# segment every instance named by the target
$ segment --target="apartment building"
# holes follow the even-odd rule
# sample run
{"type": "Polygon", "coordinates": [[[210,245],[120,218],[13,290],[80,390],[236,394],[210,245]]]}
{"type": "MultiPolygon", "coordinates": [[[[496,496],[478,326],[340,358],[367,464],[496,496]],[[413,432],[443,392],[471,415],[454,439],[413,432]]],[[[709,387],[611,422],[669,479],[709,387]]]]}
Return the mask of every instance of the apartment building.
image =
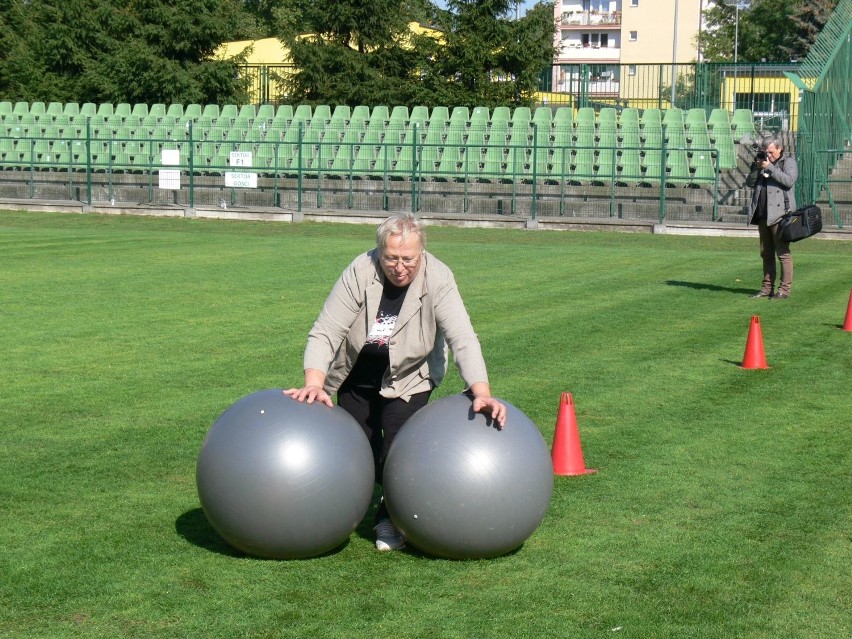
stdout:
{"type": "Polygon", "coordinates": [[[588,65],[591,92],[602,97],[618,97],[620,74],[635,72],[635,65],[654,63],[689,63],[697,60],[696,37],[701,27],[701,13],[711,0],[556,0],[554,9],[557,28],[555,44],[557,48],[553,82],[555,91],[570,91],[571,82],[579,72],[579,65],[588,65]]]}

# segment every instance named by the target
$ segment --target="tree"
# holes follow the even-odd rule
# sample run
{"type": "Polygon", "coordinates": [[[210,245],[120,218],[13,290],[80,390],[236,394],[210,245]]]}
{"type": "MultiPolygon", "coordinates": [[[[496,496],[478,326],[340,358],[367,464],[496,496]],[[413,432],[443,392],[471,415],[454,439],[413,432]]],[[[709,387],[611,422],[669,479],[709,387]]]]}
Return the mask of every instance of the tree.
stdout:
{"type": "Polygon", "coordinates": [[[93,102],[192,102],[209,103],[242,102],[246,95],[244,83],[237,75],[239,59],[225,61],[212,59],[215,48],[249,23],[239,0],[189,0],[179,3],[157,0],[137,0],[131,3],[114,0],[31,0],[27,2],[4,2],[3,8],[5,56],[0,59],[0,89],[8,99],[93,102]]]}
{"type": "Polygon", "coordinates": [[[538,3],[522,19],[512,20],[514,0],[448,0],[448,11],[438,19],[438,26],[443,30],[443,42],[431,42],[428,53],[429,63],[423,68],[423,103],[477,106],[515,105],[529,104],[537,87],[541,71],[553,62],[555,26],[552,3],[538,3]]]}
{"type": "MultiPolygon", "coordinates": [[[[752,0],[746,10],[739,11],[737,58],[741,61],[789,62],[791,58],[805,56],[817,35],[828,19],[837,2],[836,0],[752,0]]],[[[736,19],[736,9],[733,4],[717,3],[703,12],[707,29],[702,33],[699,45],[704,59],[711,62],[728,62],[734,59],[736,19]]]]}
{"type": "Polygon", "coordinates": [[[837,0],[811,0],[796,6],[791,17],[794,28],[788,41],[785,52],[790,59],[800,59],[805,57],[837,5],[837,0]]]}
{"type": "Polygon", "coordinates": [[[412,43],[408,23],[414,11],[408,0],[286,0],[275,10],[279,36],[289,48],[295,72],[284,78],[288,100],[295,102],[341,104],[409,104],[412,99],[412,80],[416,75],[417,53],[412,43]]]}

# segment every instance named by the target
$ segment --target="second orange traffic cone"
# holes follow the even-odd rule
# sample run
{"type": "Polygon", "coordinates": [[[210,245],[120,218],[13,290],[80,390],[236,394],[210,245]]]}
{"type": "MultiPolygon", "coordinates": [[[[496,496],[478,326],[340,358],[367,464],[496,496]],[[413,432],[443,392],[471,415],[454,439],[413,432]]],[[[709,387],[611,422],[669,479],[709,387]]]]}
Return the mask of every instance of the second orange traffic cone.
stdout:
{"type": "Polygon", "coordinates": [[[850,296],[847,308],[845,319],[843,326],[844,331],[852,331],[852,291],[850,291],[850,296]]]}
{"type": "Polygon", "coordinates": [[[584,461],[576,419],[572,397],[570,393],[562,392],[553,441],[552,458],[554,474],[571,476],[589,474],[597,471],[594,469],[586,469],[584,461]]]}
{"type": "Polygon", "coordinates": [[[762,334],[759,316],[752,316],[742,363],[742,369],[764,369],[768,368],[763,345],[762,334]]]}

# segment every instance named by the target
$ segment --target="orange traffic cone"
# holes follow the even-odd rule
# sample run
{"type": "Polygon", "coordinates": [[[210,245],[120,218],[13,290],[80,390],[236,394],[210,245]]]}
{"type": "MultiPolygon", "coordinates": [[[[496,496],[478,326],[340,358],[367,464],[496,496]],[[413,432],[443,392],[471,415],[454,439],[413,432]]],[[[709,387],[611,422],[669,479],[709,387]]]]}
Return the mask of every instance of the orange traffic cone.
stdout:
{"type": "Polygon", "coordinates": [[[768,368],[765,356],[764,350],[759,316],[752,316],[742,363],[742,369],[764,369],[768,368]]]}
{"type": "Polygon", "coordinates": [[[847,308],[845,319],[843,326],[843,330],[852,332],[852,291],[850,291],[850,296],[847,308]]]}
{"type": "Polygon", "coordinates": [[[554,474],[570,476],[594,473],[596,469],[587,469],[585,466],[571,393],[563,392],[561,398],[554,435],[552,453],[552,458],[554,474]]]}

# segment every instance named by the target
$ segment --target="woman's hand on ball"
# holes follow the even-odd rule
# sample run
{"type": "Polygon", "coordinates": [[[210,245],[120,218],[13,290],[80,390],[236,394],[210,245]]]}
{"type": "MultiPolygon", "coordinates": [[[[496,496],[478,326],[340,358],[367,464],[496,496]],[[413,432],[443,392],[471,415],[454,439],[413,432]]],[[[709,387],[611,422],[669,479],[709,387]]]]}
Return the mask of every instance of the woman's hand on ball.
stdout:
{"type": "Polygon", "coordinates": [[[333,403],[330,396],[324,391],[322,387],[314,386],[303,386],[305,387],[287,389],[283,391],[284,394],[300,402],[305,402],[310,404],[316,401],[324,404],[329,407],[333,407],[333,403]]]}
{"type": "Polygon", "coordinates": [[[473,408],[474,412],[489,414],[493,420],[497,423],[499,431],[504,427],[506,418],[506,408],[502,403],[492,397],[476,396],[473,401],[473,408]]]}

